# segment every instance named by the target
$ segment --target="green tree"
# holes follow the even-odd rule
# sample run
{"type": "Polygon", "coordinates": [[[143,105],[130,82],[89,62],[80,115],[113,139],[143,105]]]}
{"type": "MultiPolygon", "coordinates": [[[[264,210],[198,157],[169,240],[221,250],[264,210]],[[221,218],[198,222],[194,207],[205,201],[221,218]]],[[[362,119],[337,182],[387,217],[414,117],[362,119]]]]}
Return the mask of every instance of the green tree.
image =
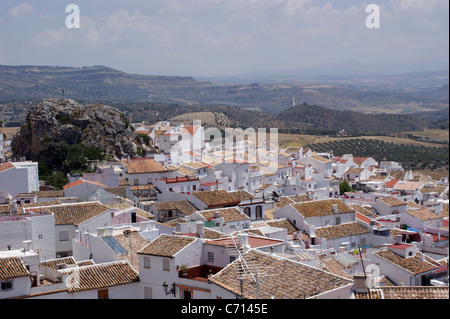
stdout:
{"type": "Polygon", "coordinates": [[[64,165],[68,171],[79,170],[84,170],[87,166],[88,165],[87,158],[85,152],[86,148],[81,144],[73,144],[68,147],[68,149],[67,156],[64,162],[64,165]]]}
{"type": "Polygon", "coordinates": [[[45,160],[46,164],[50,166],[51,168],[55,168],[59,169],[63,163],[67,156],[69,146],[66,142],[62,141],[59,142],[52,142],[48,143],[47,148],[43,155],[43,158],[47,160],[45,160]]]}
{"type": "Polygon", "coordinates": [[[339,183],[340,196],[341,195],[342,195],[346,193],[347,192],[353,191],[352,190],[352,188],[347,181],[343,181],[339,183]]]}
{"type": "Polygon", "coordinates": [[[47,185],[50,185],[55,187],[58,189],[62,189],[62,187],[68,183],[68,181],[65,176],[63,172],[59,171],[57,172],[49,175],[44,178],[46,179],[44,179],[47,185]]]}

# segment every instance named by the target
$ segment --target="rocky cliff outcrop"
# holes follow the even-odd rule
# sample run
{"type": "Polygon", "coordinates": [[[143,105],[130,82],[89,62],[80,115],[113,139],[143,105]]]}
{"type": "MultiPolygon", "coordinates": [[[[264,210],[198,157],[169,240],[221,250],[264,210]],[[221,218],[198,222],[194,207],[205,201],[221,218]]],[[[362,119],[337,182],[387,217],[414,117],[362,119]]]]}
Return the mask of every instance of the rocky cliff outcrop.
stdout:
{"type": "Polygon", "coordinates": [[[82,105],[70,99],[60,98],[62,99],[46,99],[38,103],[29,110],[25,122],[12,142],[12,151],[17,156],[24,156],[28,159],[38,161],[47,148],[49,142],[65,142],[70,145],[80,143],[88,148],[93,147],[99,148],[106,154],[118,159],[127,154],[133,157],[137,151],[137,146],[134,142],[135,136],[125,115],[113,107],[98,104],[82,105]]]}

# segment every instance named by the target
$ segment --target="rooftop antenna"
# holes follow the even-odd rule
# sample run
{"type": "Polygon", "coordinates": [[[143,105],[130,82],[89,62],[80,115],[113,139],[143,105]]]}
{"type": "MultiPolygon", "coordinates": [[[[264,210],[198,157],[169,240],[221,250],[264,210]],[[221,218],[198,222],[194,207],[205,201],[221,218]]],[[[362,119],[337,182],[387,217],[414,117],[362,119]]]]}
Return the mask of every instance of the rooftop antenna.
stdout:
{"type": "Polygon", "coordinates": [[[236,262],[238,263],[237,272],[240,284],[241,296],[242,299],[244,294],[243,287],[243,283],[247,280],[254,284],[256,288],[256,298],[260,300],[260,295],[259,291],[260,285],[260,281],[262,277],[268,277],[272,275],[267,271],[274,268],[273,267],[267,266],[262,267],[255,262],[251,260],[246,259],[245,254],[250,248],[247,242],[248,239],[245,239],[246,234],[242,231],[241,232],[242,236],[240,241],[236,242],[230,233],[230,238],[232,242],[232,246],[227,247],[228,254],[231,256],[238,256],[236,262]]]}

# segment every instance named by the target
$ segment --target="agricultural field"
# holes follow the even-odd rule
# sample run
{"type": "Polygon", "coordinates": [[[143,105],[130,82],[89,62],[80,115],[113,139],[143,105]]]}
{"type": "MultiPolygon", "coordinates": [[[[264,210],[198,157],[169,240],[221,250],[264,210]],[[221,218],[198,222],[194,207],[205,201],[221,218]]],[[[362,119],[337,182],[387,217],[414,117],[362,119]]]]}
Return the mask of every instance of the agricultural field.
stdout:
{"type": "Polygon", "coordinates": [[[5,134],[7,139],[11,139],[17,132],[19,129],[19,127],[0,127],[0,133],[5,134]]]}
{"type": "Polygon", "coordinates": [[[448,170],[449,160],[449,149],[448,145],[444,146],[440,145],[429,146],[408,144],[402,144],[391,142],[387,140],[369,139],[347,139],[324,142],[316,142],[308,146],[315,151],[320,152],[325,152],[333,149],[334,155],[339,156],[346,154],[352,154],[357,157],[364,157],[368,156],[373,157],[377,162],[386,161],[395,161],[401,163],[405,169],[420,170],[448,170]]]}

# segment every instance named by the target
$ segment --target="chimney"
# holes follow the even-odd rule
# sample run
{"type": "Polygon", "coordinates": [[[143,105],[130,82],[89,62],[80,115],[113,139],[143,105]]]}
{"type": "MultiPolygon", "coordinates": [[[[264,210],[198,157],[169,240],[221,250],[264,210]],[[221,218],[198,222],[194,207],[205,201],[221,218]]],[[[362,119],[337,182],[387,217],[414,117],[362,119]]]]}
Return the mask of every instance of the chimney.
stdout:
{"type": "Polygon", "coordinates": [[[106,231],[105,227],[101,227],[97,228],[97,235],[98,237],[102,237],[105,236],[106,231]]]}
{"type": "Polygon", "coordinates": [[[251,248],[249,244],[248,243],[248,234],[243,232],[237,235],[238,237],[238,244],[243,251],[243,255],[244,254],[250,250],[251,248]]]}
{"type": "Polygon", "coordinates": [[[216,211],[213,213],[213,217],[216,218],[220,218],[221,216],[221,215],[220,211],[216,211]]]}
{"type": "Polygon", "coordinates": [[[113,227],[111,226],[107,226],[105,229],[105,235],[110,236],[114,235],[113,234],[113,227]]]}
{"type": "Polygon", "coordinates": [[[338,212],[338,205],[337,204],[333,204],[332,208],[332,212],[335,214],[339,213],[338,212]]]}
{"type": "Polygon", "coordinates": [[[355,293],[366,293],[370,292],[369,283],[368,285],[369,280],[370,279],[363,274],[361,273],[355,273],[353,277],[354,281],[354,289],[355,293]]]}
{"type": "Polygon", "coordinates": [[[30,240],[24,240],[23,242],[24,252],[32,251],[31,250],[32,241],[30,240]]]}
{"type": "Polygon", "coordinates": [[[153,220],[149,220],[148,222],[147,220],[147,226],[148,224],[147,230],[154,230],[155,228],[155,224],[157,223],[153,220]]]}
{"type": "Polygon", "coordinates": [[[140,222],[140,231],[144,231],[148,230],[148,222],[146,221],[142,221],[144,222],[140,222]]]}
{"type": "Polygon", "coordinates": [[[397,236],[396,234],[395,240],[395,244],[397,245],[402,244],[402,240],[403,236],[399,234],[397,236]]]}
{"type": "Polygon", "coordinates": [[[196,236],[202,238],[204,237],[204,223],[200,221],[198,222],[196,222],[196,236]]]}

